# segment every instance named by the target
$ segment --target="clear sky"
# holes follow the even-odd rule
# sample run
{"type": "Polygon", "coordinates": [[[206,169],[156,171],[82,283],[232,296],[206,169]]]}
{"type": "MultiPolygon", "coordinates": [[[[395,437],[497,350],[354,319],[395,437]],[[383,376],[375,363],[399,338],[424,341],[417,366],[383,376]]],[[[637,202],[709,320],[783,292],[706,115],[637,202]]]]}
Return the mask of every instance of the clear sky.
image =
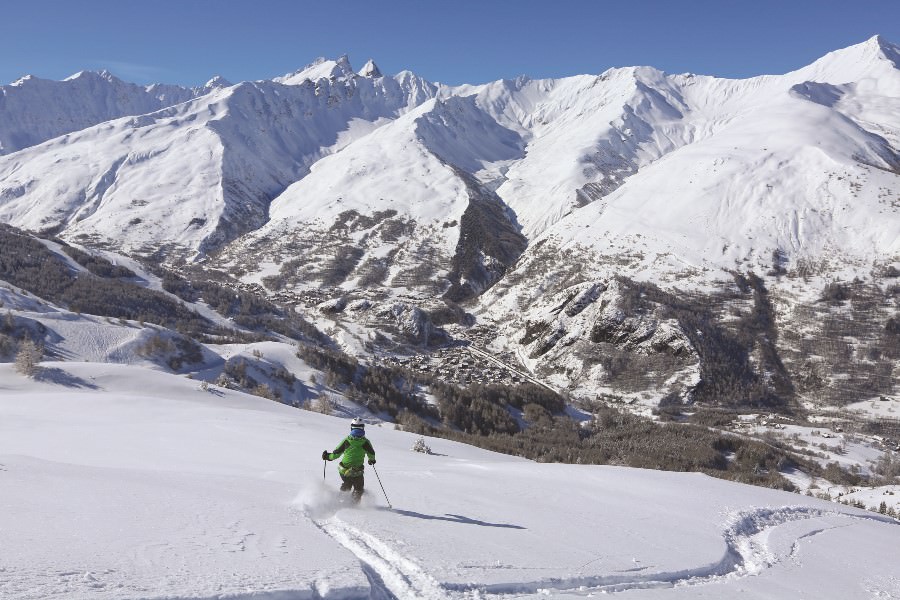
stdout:
{"type": "Polygon", "coordinates": [[[532,0],[316,0],[214,0],[115,0],[0,0],[0,84],[11,82],[26,74],[58,80],[81,70],[108,69],[121,78],[138,83],[163,82],[198,86],[218,73],[233,82],[269,78],[297,70],[319,56],[333,58],[346,53],[356,69],[372,57],[386,75],[408,69],[428,79],[451,84],[478,83],[525,74],[538,79],[601,72],[611,67],[650,65],[671,73],[687,72],[732,77],[786,72],[807,64],[830,51],[858,43],[878,34],[900,45],[900,0],[682,0],[678,1],[532,0]]]}

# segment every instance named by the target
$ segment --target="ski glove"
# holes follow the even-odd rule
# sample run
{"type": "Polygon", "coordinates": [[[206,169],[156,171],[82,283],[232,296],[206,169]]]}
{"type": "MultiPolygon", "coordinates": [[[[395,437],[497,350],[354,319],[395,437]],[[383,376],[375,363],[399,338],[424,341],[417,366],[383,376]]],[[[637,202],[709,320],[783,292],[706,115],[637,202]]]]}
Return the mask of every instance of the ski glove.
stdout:
{"type": "Polygon", "coordinates": [[[330,459],[328,457],[329,453],[327,450],[326,450],[322,452],[322,459],[326,461],[330,459]]]}
{"type": "Polygon", "coordinates": [[[372,458],[368,460],[368,464],[370,465],[374,465],[376,462],[377,461],[373,458],[372,458]]]}

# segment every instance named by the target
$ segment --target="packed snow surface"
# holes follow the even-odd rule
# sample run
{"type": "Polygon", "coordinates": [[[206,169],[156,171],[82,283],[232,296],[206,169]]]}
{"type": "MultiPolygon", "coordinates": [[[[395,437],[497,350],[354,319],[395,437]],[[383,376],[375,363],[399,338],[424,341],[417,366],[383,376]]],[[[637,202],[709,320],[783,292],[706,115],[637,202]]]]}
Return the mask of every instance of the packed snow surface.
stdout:
{"type": "Polygon", "coordinates": [[[367,494],[357,507],[339,494],[335,466],[320,461],[321,450],[334,448],[347,432],[347,420],[305,411],[137,366],[90,363],[44,363],[44,372],[33,381],[16,374],[10,364],[0,366],[0,596],[13,599],[90,598],[398,598],[582,597],[619,592],[626,598],[887,598],[900,596],[895,560],[900,550],[900,529],[885,517],[797,495],[716,480],[703,475],[647,471],[607,466],[540,464],[438,439],[426,439],[431,454],[410,451],[418,436],[373,423],[368,426],[386,499],[371,468],[366,469],[367,494]]]}

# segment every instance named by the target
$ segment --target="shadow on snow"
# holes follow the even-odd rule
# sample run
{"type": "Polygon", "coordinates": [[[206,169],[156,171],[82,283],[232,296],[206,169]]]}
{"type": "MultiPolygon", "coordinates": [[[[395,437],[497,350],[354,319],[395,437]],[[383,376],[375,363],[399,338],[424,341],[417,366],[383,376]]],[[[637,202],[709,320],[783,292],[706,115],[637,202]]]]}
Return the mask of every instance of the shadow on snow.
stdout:
{"type": "MultiPolygon", "coordinates": [[[[528,528],[522,526],[504,523],[492,523],[469,518],[461,515],[449,514],[445,514],[444,516],[430,515],[412,511],[394,508],[392,512],[409,517],[430,520],[437,520],[488,527],[506,528],[523,530],[528,528]]],[[[382,510],[391,510],[384,507],[382,510]]]]}

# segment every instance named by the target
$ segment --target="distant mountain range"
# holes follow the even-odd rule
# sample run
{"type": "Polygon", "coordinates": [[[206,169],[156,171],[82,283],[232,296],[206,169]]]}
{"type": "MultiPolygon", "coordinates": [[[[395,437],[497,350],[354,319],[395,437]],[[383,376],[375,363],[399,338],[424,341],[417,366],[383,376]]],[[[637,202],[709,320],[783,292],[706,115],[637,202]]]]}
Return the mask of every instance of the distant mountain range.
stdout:
{"type": "MultiPolygon", "coordinates": [[[[848,359],[865,362],[889,380],[899,367],[885,323],[898,314],[896,282],[900,251],[900,48],[877,36],[784,75],[734,80],[636,67],[560,79],[499,81],[479,86],[435,85],[409,72],[385,77],[372,60],[356,72],[346,58],[318,61],[285,77],[233,85],[218,78],[199,88],[130,85],[106,73],[83,72],[61,82],[26,77],[0,89],[0,221],[78,244],[179,265],[202,264],[270,294],[297,298],[310,291],[333,299],[401,300],[430,312],[435,325],[462,337],[473,322],[492,329],[488,350],[504,352],[550,385],[583,397],[607,394],[657,405],[660,399],[790,403],[818,388],[806,388],[810,355],[825,367],[821,387],[839,370],[837,352],[805,348],[802,341],[816,339],[815,324],[844,311],[849,300],[874,304],[870,311],[845,318],[869,330],[848,359]],[[436,318],[439,304],[456,316],[436,318]]],[[[366,312],[334,310],[331,318],[366,328],[366,312]]],[[[353,328],[362,355],[386,348],[353,328]]]]}
{"type": "Polygon", "coordinates": [[[202,87],[192,88],[161,84],[142,86],[124,82],[107,71],[94,72],[82,71],[62,81],[45,80],[29,75],[7,86],[0,86],[0,154],[8,154],[87,127],[124,116],[143,114],[190,100],[231,84],[220,77],[215,77],[202,87]]]}

